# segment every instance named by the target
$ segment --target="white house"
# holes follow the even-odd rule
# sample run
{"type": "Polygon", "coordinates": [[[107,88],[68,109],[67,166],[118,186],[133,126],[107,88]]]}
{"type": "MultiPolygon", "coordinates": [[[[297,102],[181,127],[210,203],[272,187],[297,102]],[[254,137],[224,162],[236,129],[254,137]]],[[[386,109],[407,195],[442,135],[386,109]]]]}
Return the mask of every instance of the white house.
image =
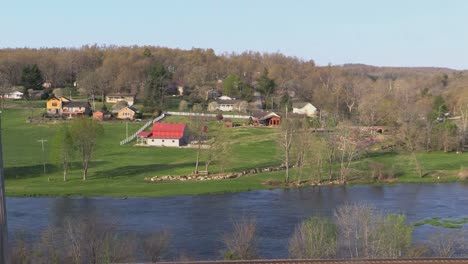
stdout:
{"type": "Polygon", "coordinates": [[[237,100],[228,96],[220,96],[215,100],[218,104],[218,110],[225,112],[226,111],[238,111],[238,103],[240,103],[240,100],[237,100]]]}
{"type": "Polygon", "coordinates": [[[22,99],[23,97],[23,93],[18,91],[13,92],[7,93],[4,96],[5,99],[11,99],[15,100],[22,99]]]}
{"type": "Polygon", "coordinates": [[[305,115],[309,117],[314,117],[317,115],[318,111],[318,109],[310,103],[306,102],[302,102],[304,103],[293,103],[293,113],[301,114],[305,115]]]}
{"type": "Polygon", "coordinates": [[[126,94],[118,93],[116,94],[112,94],[106,95],[106,102],[112,103],[116,103],[122,101],[126,101],[128,106],[132,106],[134,103],[135,99],[135,95],[131,94],[126,94]]]}

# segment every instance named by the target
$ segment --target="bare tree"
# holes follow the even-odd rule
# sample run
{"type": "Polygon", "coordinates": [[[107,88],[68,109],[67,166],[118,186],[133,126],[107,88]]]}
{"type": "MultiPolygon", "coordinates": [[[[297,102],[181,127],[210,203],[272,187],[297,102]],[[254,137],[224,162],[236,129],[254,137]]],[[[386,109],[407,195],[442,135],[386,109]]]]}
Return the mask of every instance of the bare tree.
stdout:
{"type": "Polygon", "coordinates": [[[190,120],[189,124],[190,134],[190,139],[192,142],[195,141],[197,145],[196,158],[194,174],[198,174],[199,170],[199,166],[203,143],[206,138],[207,128],[207,121],[206,117],[202,116],[193,116],[190,120]]]}
{"type": "Polygon", "coordinates": [[[232,232],[224,235],[223,240],[224,244],[226,248],[225,259],[244,259],[242,260],[254,259],[257,255],[256,224],[256,220],[252,218],[243,217],[233,223],[233,228],[232,232]]]}
{"type": "Polygon", "coordinates": [[[385,216],[373,206],[365,203],[359,203],[357,204],[345,204],[337,209],[334,216],[338,234],[339,247],[342,255],[348,258],[398,258],[404,256],[411,246],[412,227],[405,223],[405,215],[396,215],[390,214],[385,216]]]}
{"type": "Polygon", "coordinates": [[[334,216],[338,234],[339,246],[344,257],[351,258],[369,258],[371,255],[371,237],[381,216],[377,214],[375,207],[367,204],[345,204],[337,209],[334,216]]]}
{"type": "Polygon", "coordinates": [[[285,167],[285,182],[288,183],[290,182],[289,168],[291,164],[291,149],[293,145],[293,139],[297,129],[295,122],[292,120],[287,118],[287,113],[286,117],[281,120],[281,124],[280,131],[278,139],[278,143],[280,147],[282,155],[283,164],[285,167]]]}
{"type": "Polygon", "coordinates": [[[125,240],[121,239],[116,230],[116,225],[113,223],[106,222],[96,217],[92,216],[90,217],[71,220],[67,218],[65,229],[66,239],[69,250],[72,263],[90,263],[94,264],[103,263],[128,262],[133,261],[136,248],[135,239],[128,235],[125,240]]]}
{"type": "Polygon", "coordinates": [[[297,122],[297,129],[296,134],[293,138],[292,149],[292,155],[296,161],[296,165],[298,169],[297,183],[300,184],[303,176],[304,168],[310,166],[312,155],[312,136],[308,130],[308,124],[305,118],[297,122]]]}
{"type": "Polygon", "coordinates": [[[431,250],[434,257],[451,258],[457,256],[468,256],[468,245],[465,237],[467,232],[453,231],[439,231],[429,237],[429,246],[431,250]]]}
{"type": "Polygon", "coordinates": [[[460,116],[460,134],[461,148],[462,150],[467,147],[468,141],[467,143],[468,133],[468,92],[464,91],[466,92],[460,96],[459,99],[456,104],[456,110],[457,112],[460,116]]]}
{"type": "Polygon", "coordinates": [[[74,149],[73,144],[73,139],[70,132],[69,128],[65,123],[57,132],[54,138],[53,143],[54,147],[51,154],[56,161],[60,164],[63,169],[63,180],[66,181],[67,179],[67,174],[70,169],[70,167],[73,156],[74,149]]]}
{"type": "Polygon", "coordinates": [[[167,231],[163,231],[161,232],[157,232],[152,234],[147,238],[143,241],[143,248],[144,254],[148,260],[152,262],[156,262],[160,260],[163,255],[166,251],[169,244],[170,235],[167,231]]]}
{"type": "Polygon", "coordinates": [[[340,164],[340,182],[345,183],[349,177],[351,166],[351,162],[354,160],[361,150],[362,146],[360,144],[361,136],[359,131],[353,131],[347,128],[341,128],[337,136],[338,151],[340,164]]]}
{"type": "Polygon", "coordinates": [[[84,117],[75,119],[71,124],[70,133],[72,138],[75,146],[78,151],[80,157],[82,162],[83,176],[83,180],[86,180],[90,163],[96,148],[97,144],[97,140],[98,136],[102,135],[104,131],[102,127],[96,120],[84,117]]]}

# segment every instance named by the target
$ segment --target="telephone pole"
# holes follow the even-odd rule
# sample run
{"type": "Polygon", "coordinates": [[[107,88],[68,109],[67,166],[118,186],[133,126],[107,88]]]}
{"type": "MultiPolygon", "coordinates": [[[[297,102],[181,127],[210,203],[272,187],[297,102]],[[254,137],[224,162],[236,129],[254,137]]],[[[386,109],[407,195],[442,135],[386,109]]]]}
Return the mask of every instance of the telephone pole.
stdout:
{"type": "Polygon", "coordinates": [[[45,152],[44,143],[48,141],[44,139],[41,139],[36,141],[41,142],[42,150],[42,154],[43,166],[43,170],[45,176],[46,174],[46,169],[45,156],[45,152]]]}
{"type": "Polygon", "coordinates": [[[7,222],[6,202],[5,199],[5,178],[3,164],[3,150],[1,138],[3,134],[1,130],[1,110],[0,113],[0,263],[8,263],[8,255],[7,222]]]}

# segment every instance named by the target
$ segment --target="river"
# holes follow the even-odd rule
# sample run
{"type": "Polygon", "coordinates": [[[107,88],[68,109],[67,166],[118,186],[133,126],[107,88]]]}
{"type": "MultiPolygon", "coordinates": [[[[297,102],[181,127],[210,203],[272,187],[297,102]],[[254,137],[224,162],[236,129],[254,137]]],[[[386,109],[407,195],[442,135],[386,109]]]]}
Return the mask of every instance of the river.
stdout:
{"type": "MultiPolygon", "coordinates": [[[[449,183],[447,184],[403,184],[388,186],[355,186],[315,187],[286,190],[282,189],[208,195],[161,198],[85,198],[79,197],[35,198],[7,198],[8,224],[10,234],[21,231],[33,240],[40,232],[49,226],[61,226],[66,218],[94,215],[116,221],[120,232],[130,231],[142,235],[150,231],[169,230],[171,237],[171,244],[169,258],[184,254],[197,259],[209,259],[220,258],[222,247],[221,236],[231,228],[233,220],[242,216],[255,217],[257,224],[261,258],[287,258],[287,242],[295,227],[301,220],[314,215],[332,215],[336,208],[346,202],[367,202],[386,212],[397,213],[405,213],[409,222],[414,222],[430,217],[448,217],[459,218],[468,216],[468,184],[449,183]]],[[[431,232],[440,227],[425,226],[415,227],[414,240],[425,240],[431,232]]]]}

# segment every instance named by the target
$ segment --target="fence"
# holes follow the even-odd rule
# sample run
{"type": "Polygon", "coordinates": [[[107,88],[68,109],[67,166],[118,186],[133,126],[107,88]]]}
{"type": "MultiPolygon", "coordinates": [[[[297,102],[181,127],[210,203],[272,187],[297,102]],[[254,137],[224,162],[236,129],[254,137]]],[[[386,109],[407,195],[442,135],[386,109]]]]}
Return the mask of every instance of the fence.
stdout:
{"type": "Polygon", "coordinates": [[[161,120],[165,117],[165,113],[162,113],[161,115],[151,120],[150,120],[146,123],[136,132],[127,138],[123,140],[120,141],[120,145],[123,145],[135,139],[139,133],[143,131],[148,127],[153,124],[161,120]]]}
{"type": "MultiPolygon", "coordinates": [[[[203,113],[183,112],[164,112],[168,115],[181,116],[194,116],[211,117],[215,118],[216,116],[216,114],[203,113]]],[[[245,119],[249,119],[250,117],[250,115],[227,115],[223,114],[223,117],[226,118],[245,119]]]]}

